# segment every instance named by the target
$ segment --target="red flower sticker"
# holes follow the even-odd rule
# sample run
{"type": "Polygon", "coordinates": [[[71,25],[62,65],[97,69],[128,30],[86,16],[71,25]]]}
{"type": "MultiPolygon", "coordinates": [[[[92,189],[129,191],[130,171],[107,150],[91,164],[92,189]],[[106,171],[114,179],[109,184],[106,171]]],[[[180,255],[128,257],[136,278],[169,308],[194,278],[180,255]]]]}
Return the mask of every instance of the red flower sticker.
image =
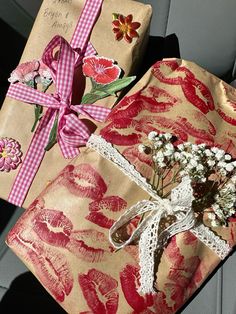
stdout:
{"type": "Polygon", "coordinates": [[[112,23],[113,27],[113,31],[115,34],[116,40],[120,41],[121,40],[124,38],[128,43],[131,43],[133,39],[139,37],[139,35],[136,30],[142,25],[138,22],[133,22],[133,17],[131,14],[126,17],[120,14],[113,14],[114,19],[115,18],[112,23]]]}
{"type": "Polygon", "coordinates": [[[114,64],[114,60],[108,58],[102,57],[93,56],[89,56],[84,58],[83,62],[84,62],[82,68],[84,75],[89,77],[93,79],[96,83],[105,85],[117,80],[121,74],[121,70],[118,66],[114,64]]]}

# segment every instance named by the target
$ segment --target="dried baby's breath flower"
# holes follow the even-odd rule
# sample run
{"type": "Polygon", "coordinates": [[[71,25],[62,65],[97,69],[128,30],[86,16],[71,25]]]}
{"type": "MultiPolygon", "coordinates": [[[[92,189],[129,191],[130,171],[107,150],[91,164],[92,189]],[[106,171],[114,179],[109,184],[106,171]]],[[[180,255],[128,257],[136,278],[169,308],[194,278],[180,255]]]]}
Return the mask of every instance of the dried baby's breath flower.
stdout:
{"type": "Polygon", "coordinates": [[[158,134],[155,130],[148,134],[147,145],[140,144],[137,149],[142,153],[147,153],[147,149],[152,157],[154,172],[152,183],[153,188],[157,191],[158,195],[162,197],[169,197],[172,189],[186,176],[190,177],[194,191],[194,198],[193,205],[200,203],[203,209],[209,208],[212,212],[208,214],[208,219],[210,220],[213,227],[222,226],[226,226],[228,222],[228,218],[235,214],[236,196],[235,183],[236,185],[236,161],[232,159],[231,155],[227,153],[223,150],[217,147],[209,147],[205,144],[195,144],[188,142],[182,143],[178,145],[173,145],[176,138],[169,133],[158,134]]]}

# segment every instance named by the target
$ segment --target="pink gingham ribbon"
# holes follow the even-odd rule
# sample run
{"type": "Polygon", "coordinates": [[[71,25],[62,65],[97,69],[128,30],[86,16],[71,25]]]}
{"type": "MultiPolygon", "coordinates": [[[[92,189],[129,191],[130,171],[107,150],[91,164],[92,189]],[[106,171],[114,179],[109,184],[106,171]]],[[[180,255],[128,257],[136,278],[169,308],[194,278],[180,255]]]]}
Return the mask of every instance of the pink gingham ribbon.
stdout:
{"type": "Polygon", "coordinates": [[[84,145],[87,141],[91,132],[83,122],[78,118],[77,114],[82,114],[97,121],[103,121],[111,110],[100,106],[86,105],[71,105],[71,99],[73,79],[75,66],[81,63],[83,56],[94,53],[94,49],[88,41],[93,26],[100,9],[103,0],[87,0],[86,2],[70,44],[63,38],[59,36],[55,36],[47,46],[43,54],[42,60],[52,71],[54,82],[56,86],[56,93],[52,95],[35,90],[20,83],[10,85],[7,95],[15,99],[32,104],[36,103],[49,108],[44,115],[33,137],[23,162],[14,182],[8,198],[8,201],[18,206],[22,205],[29,189],[41,163],[45,153],[45,147],[48,143],[50,131],[58,114],[58,126],[57,141],[65,158],[72,158],[79,154],[79,150],[78,146],[84,145]],[[56,64],[56,70],[52,65],[55,58],[52,51],[59,46],[59,52],[56,64]]]}

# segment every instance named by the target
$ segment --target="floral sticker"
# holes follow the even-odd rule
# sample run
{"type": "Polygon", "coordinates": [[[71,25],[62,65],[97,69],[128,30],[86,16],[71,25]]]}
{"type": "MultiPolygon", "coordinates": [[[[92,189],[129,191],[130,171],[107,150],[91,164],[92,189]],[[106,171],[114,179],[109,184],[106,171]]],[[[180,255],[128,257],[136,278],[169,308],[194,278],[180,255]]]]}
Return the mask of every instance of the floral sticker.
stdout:
{"type": "Polygon", "coordinates": [[[32,81],[33,81],[38,74],[38,72],[40,65],[39,61],[35,60],[33,60],[33,61],[20,64],[11,74],[9,79],[8,80],[9,82],[14,83],[19,82],[24,83],[28,85],[32,81]]]}
{"type": "MultiPolygon", "coordinates": [[[[49,69],[42,61],[34,60],[32,61],[26,62],[21,64],[12,72],[8,81],[12,83],[16,83],[19,82],[36,89],[38,88],[38,84],[41,84],[41,91],[46,92],[46,91],[51,84],[52,82],[52,77],[49,69]]],[[[31,132],[34,132],[35,128],[36,128],[37,124],[42,117],[43,109],[41,105],[35,104],[35,120],[31,130],[31,132]]]]}
{"type": "Polygon", "coordinates": [[[22,153],[20,149],[20,144],[15,140],[11,138],[0,138],[0,171],[3,171],[8,172],[12,170],[16,169],[21,162],[21,159],[22,153]]]}
{"type": "Polygon", "coordinates": [[[83,96],[81,102],[84,104],[90,104],[95,102],[98,100],[112,95],[128,86],[136,77],[134,76],[122,78],[119,78],[122,72],[119,66],[115,64],[113,59],[103,57],[93,56],[84,57],[82,69],[84,75],[90,78],[92,85],[91,91],[83,96]]]}
{"type": "Polygon", "coordinates": [[[113,60],[108,58],[92,56],[91,56],[84,58],[83,71],[84,75],[85,75],[92,78],[96,83],[100,84],[104,84],[104,85],[112,82],[118,79],[120,75],[121,71],[121,69],[116,65],[115,65],[113,60]]]}
{"type": "Polygon", "coordinates": [[[120,41],[121,40],[124,38],[128,43],[132,43],[133,38],[138,38],[139,36],[138,32],[136,30],[142,25],[138,22],[133,22],[133,16],[130,14],[126,17],[121,14],[118,14],[114,13],[113,16],[113,21],[112,23],[113,27],[113,31],[115,34],[115,36],[116,40],[120,41]]]}

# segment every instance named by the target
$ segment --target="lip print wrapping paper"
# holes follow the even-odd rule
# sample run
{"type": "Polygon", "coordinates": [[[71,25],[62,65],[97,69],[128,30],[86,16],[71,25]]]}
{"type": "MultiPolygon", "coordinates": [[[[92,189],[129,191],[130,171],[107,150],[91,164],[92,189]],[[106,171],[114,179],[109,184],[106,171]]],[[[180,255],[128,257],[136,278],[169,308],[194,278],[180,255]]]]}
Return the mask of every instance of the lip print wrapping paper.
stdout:
{"type": "MultiPolygon", "coordinates": [[[[134,242],[122,249],[115,251],[109,240],[109,229],[126,210],[139,201],[149,199],[149,194],[126,175],[112,161],[102,157],[97,151],[89,147],[60,173],[35,200],[18,221],[8,235],[7,244],[22,260],[59,304],[69,313],[124,314],[133,313],[164,314],[175,313],[204,281],[220,262],[219,254],[226,247],[233,248],[236,242],[236,228],[234,219],[225,227],[211,227],[208,235],[218,235],[217,241],[213,246],[211,240],[216,237],[196,235],[191,230],[179,233],[170,239],[167,246],[155,258],[157,280],[154,285],[159,292],[144,295],[137,292],[140,283],[139,268],[138,243],[134,242]]],[[[236,96],[235,89],[191,62],[177,59],[167,59],[161,62],[157,62],[111,112],[105,124],[96,131],[94,135],[100,135],[108,142],[145,177],[149,179],[153,170],[150,165],[150,160],[139,152],[137,148],[150,131],[169,132],[178,136],[180,142],[190,141],[196,143],[206,143],[223,149],[236,158],[234,109],[236,96]]],[[[122,238],[127,239],[137,226],[135,218],[121,230],[122,238]]],[[[210,226],[207,215],[202,213],[200,225],[210,226]]]]}
{"type": "MultiPolygon", "coordinates": [[[[90,40],[99,55],[105,57],[114,59],[123,70],[125,77],[136,71],[144,51],[148,36],[149,25],[151,17],[151,6],[142,4],[135,1],[123,0],[118,1],[112,0],[105,0],[102,6],[101,13],[92,32],[90,40]],[[121,14],[125,16],[132,15],[134,21],[141,24],[137,30],[139,37],[134,37],[131,44],[124,40],[117,41],[113,32],[112,17],[113,13],[121,14]]],[[[65,39],[70,40],[83,7],[85,1],[79,0],[64,1],[44,0],[35,22],[20,62],[21,63],[41,58],[44,49],[54,35],[62,35],[65,39]]],[[[34,114],[34,110],[32,106],[6,97],[0,115],[0,137],[5,138],[12,138],[16,140],[20,143],[24,158],[32,137],[31,128],[33,124],[34,114]]],[[[28,194],[22,206],[26,208],[47,184],[68,162],[62,156],[58,145],[56,145],[48,152],[47,152],[35,177],[28,194]]],[[[14,181],[18,172],[19,169],[6,173],[0,171],[0,181],[5,183],[0,185],[0,195],[3,199],[7,199],[14,181]]],[[[116,98],[111,96],[95,103],[101,106],[110,107],[114,104],[116,98]]],[[[86,94],[91,88],[90,79],[86,79],[85,90],[86,94]]],[[[81,86],[78,80],[77,88],[81,90],[81,86]]]]}

